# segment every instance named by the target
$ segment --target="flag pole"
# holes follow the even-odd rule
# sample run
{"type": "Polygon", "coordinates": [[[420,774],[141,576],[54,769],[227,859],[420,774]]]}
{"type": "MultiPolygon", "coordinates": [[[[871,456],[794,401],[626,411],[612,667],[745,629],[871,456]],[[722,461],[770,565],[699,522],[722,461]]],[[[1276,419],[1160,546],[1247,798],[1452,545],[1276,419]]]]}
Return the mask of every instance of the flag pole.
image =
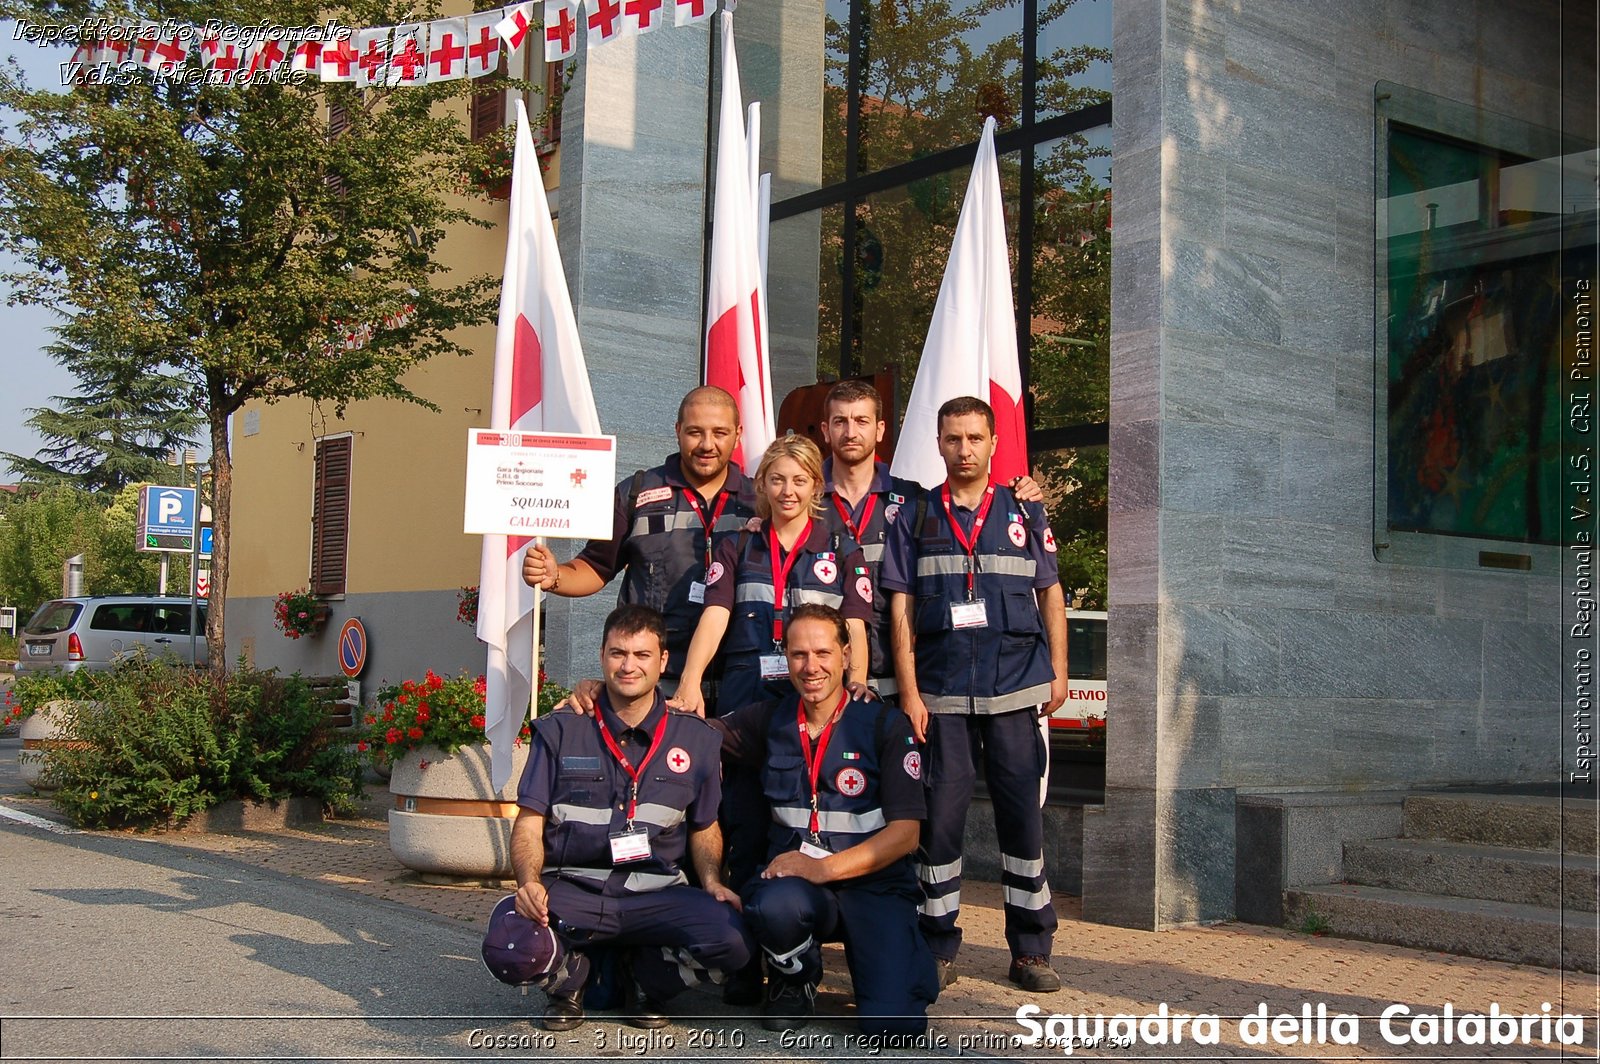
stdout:
{"type": "MultiPolygon", "coordinates": [[[[526,712],[526,718],[530,721],[537,716],[541,686],[540,671],[542,624],[542,604],[544,593],[542,587],[535,585],[533,591],[531,623],[532,628],[531,665],[531,691],[530,704],[526,712]]],[[[532,547],[543,547],[545,543],[544,537],[535,537],[532,547]]]]}

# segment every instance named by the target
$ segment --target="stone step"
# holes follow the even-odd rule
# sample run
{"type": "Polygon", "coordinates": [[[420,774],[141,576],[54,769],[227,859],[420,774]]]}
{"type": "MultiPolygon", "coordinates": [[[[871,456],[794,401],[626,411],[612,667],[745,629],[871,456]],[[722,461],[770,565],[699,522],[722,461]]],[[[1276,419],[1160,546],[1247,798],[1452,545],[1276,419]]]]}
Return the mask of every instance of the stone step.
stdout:
{"type": "Polygon", "coordinates": [[[1329,933],[1345,937],[1510,962],[1594,973],[1599,967],[1594,946],[1600,921],[1594,912],[1561,911],[1527,905],[1406,892],[1364,885],[1334,885],[1293,889],[1285,892],[1286,923],[1291,927],[1302,927],[1313,912],[1324,922],[1329,933]]]}
{"type": "Polygon", "coordinates": [[[1599,801],[1518,795],[1422,793],[1405,798],[1403,834],[1408,838],[1425,838],[1500,847],[1596,855],[1599,801]]]}
{"type": "Polygon", "coordinates": [[[1344,877],[1352,883],[1412,892],[1515,903],[1545,908],[1596,911],[1600,880],[1594,860],[1586,856],[1424,839],[1386,839],[1348,842],[1344,848],[1344,877]]]}

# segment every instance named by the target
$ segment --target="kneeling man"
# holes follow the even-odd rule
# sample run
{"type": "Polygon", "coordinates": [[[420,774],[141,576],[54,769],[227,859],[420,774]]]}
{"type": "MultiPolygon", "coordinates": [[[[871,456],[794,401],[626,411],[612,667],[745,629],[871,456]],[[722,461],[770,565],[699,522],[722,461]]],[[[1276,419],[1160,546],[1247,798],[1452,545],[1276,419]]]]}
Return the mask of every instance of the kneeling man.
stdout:
{"type": "Polygon", "coordinates": [[[490,962],[491,970],[506,982],[540,981],[550,999],[542,1023],[549,1030],[570,1030],[583,1020],[582,997],[594,947],[617,947],[632,978],[623,989],[635,998],[632,1021],[648,1028],[667,1024],[661,1005],[693,981],[716,982],[747,964],[753,950],[739,914],[738,896],[721,883],[722,839],[716,820],[720,794],[719,734],[697,716],[668,711],[656,686],[666,661],[666,629],[660,613],[646,606],[623,606],[605,621],[601,657],[604,685],[596,715],[552,714],[537,721],[518,795],[519,812],[512,831],[512,862],[518,884],[513,913],[498,912],[485,947],[521,940],[540,953],[523,964],[490,962]],[[689,887],[682,868],[687,849],[701,887],[689,887]]]}
{"type": "Polygon", "coordinates": [[[849,636],[842,616],[831,608],[813,604],[796,607],[784,632],[784,649],[795,694],[736,710],[710,723],[725,731],[724,758],[760,768],[772,818],[767,864],[743,892],[745,922],[766,955],[769,981],[764,1027],[777,1031],[799,1028],[809,1020],[822,970],[821,943],[842,940],[854,987],[860,1025],[865,1034],[919,1034],[927,1028],[926,1009],[937,997],[938,981],[933,957],[918,927],[916,907],[921,894],[908,857],[917,847],[925,807],[920,752],[905,714],[881,702],[853,701],[843,683],[849,666],[849,636]]]}

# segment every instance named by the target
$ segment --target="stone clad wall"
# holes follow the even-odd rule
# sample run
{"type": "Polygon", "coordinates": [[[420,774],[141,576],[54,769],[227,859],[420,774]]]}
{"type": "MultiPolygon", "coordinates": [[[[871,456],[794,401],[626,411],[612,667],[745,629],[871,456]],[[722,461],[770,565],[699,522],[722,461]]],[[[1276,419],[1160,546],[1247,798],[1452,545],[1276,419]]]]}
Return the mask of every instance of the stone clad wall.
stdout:
{"type": "Polygon", "coordinates": [[[1240,791],[1290,789],[1386,790],[1410,785],[1555,778],[1559,760],[1558,585],[1554,574],[1473,572],[1381,563],[1373,557],[1374,83],[1389,80],[1557,128],[1562,124],[1557,3],[1356,2],[1322,7],[1199,0],[1119,0],[1114,18],[1116,223],[1113,254],[1110,695],[1106,807],[1085,819],[1085,915],[1145,928],[1233,916],[1236,796],[1240,791]]]}

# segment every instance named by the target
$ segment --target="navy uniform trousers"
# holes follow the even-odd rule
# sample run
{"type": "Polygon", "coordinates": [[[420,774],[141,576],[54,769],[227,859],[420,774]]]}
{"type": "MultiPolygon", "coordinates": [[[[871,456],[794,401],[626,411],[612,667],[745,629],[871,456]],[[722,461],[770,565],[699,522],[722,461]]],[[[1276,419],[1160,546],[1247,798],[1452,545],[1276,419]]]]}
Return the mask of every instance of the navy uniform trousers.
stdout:
{"type": "MultiPolygon", "coordinates": [[[[583,989],[590,976],[591,954],[620,950],[631,963],[633,976],[649,999],[663,1003],[693,984],[722,982],[725,975],[744,967],[753,955],[753,945],[737,911],[699,888],[679,885],[642,893],[610,897],[551,874],[541,879],[549,894],[550,923],[564,949],[544,987],[552,995],[573,996],[583,989]]],[[[617,1002],[588,1000],[590,1007],[613,1007],[617,1002]]]]}
{"type": "Polygon", "coordinates": [[[977,758],[982,757],[1001,857],[1005,936],[1013,956],[1050,955],[1057,920],[1044,872],[1040,782],[1045,770],[1045,752],[1035,710],[1025,709],[990,715],[930,714],[928,728],[926,784],[929,807],[916,868],[922,884],[921,925],[935,956],[952,961],[960,948],[959,908],[965,823],[975,787],[977,758]]]}
{"type": "Polygon", "coordinates": [[[843,941],[856,999],[859,1023],[863,1034],[919,1034],[927,1028],[926,1009],[938,996],[938,978],[929,948],[910,913],[914,896],[889,883],[848,886],[841,889],[817,885],[797,877],[753,881],[744,892],[744,920],[762,945],[775,978],[815,984],[822,975],[821,943],[843,941]]]}

